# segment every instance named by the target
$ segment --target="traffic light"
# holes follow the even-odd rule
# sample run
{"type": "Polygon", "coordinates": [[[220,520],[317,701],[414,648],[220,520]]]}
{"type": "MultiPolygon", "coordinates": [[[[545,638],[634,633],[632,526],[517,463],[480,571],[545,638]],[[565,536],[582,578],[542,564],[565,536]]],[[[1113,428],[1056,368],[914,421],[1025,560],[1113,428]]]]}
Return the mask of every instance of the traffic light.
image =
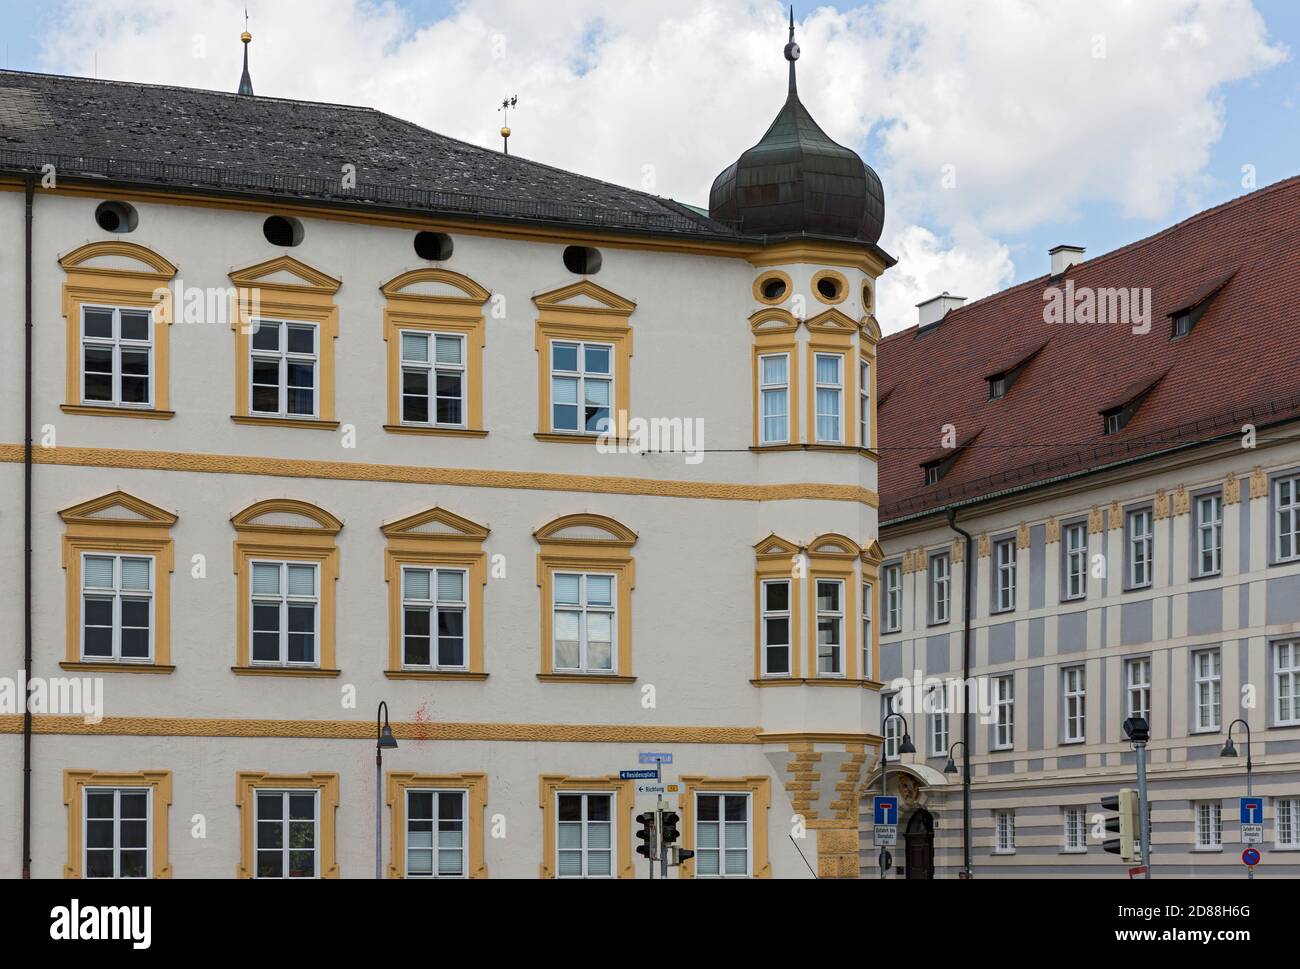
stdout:
{"type": "Polygon", "coordinates": [[[655,812],[645,812],[636,816],[636,822],[640,827],[635,836],[642,842],[636,848],[636,853],[650,860],[655,860],[655,831],[656,825],[655,812]]]}
{"type": "Polygon", "coordinates": [[[694,851],[673,846],[669,850],[669,863],[670,867],[679,865],[696,856],[694,851]]]}
{"type": "Polygon", "coordinates": [[[1118,795],[1103,797],[1101,803],[1103,810],[1117,812],[1117,816],[1105,819],[1105,830],[1119,834],[1118,838],[1105,840],[1103,848],[1106,852],[1119,855],[1123,861],[1130,862],[1140,860],[1141,851],[1139,841],[1140,836],[1138,798],[1137,792],[1127,788],[1121,790],[1118,795]]]}
{"type": "Polygon", "coordinates": [[[666,847],[674,845],[679,838],[679,832],[677,826],[680,820],[679,816],[676,812],[670,811],[663,811],[661,814],[662,830],[662,844],[666,847]]]}

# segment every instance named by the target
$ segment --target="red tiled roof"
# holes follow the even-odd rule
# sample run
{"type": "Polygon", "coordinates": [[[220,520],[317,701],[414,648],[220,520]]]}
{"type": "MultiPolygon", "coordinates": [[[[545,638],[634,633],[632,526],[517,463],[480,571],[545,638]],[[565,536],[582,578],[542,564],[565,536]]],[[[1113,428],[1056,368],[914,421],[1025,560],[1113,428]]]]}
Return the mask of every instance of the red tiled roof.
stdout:
{"type": "Polygon", "coordinates": [[[883,338],[878,348],[879,373],[891,392],[879,408],[881,521],[886,522],[946,505],[1238,432],[1246,420],[1262,425],[1300,415],[1300,177],[1295,177],[1202,212],[1153,236],[1071,267],[1062,279],[1036,278],[950,312],[942,323],[918,338],[915,327],[883,338]],[[1044,322],[1045,290],[1070,282],[1075,290],[1122,287],[1151,290],[1149,333],[1134,334],[1130,322],[1044,322]],[[920,461],[936,452],[946,424],[955,425],[959,439],[983,429],[937,484],[926,487],[920,461]],[[1121,432],[1106,436],[1099,410],[1163,374],[1121,432]],[[1043,344],[1002,400],[989,400],[987,379],[1017,353],[1043,344]],[[1189,336],[1172,340],[1169,314],[1213,296],[1189,336]]]}

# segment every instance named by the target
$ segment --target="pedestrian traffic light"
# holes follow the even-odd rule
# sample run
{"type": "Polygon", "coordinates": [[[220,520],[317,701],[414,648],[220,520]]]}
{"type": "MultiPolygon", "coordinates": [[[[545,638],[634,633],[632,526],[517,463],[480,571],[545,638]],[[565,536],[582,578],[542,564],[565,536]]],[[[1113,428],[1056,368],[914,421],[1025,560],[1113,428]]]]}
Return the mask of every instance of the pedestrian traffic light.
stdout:
{"type": "Polygon", "coordinates": [[[1105,819],[1105,831],[1119,833],[1119,838],[1105,840],[1103,847],[1106,852],[1119,855],[1123,861],[1130,862],[1140,860],[1139,829],[1139,812],[1137,792],[1127,788],[1121,790],[1118,795],[1103,797],[1101,803],[1103,810],[1116,812],[1118,816],[1105,819]]]}
{"type": "Polygon", "coordinates": [[[695,851],[674,846],[669,849],[669,867],[678,866],[695,856],[695,851]]]}
{"type": "Polygon", "coordinates": [[[680,820],[679,816],[676,812],[670,811],[663,811],[661,814],[662,830],[662,843],[665,847],[670,846],[675,844],[679,838],[679,832],[677,826],[680,820]]]}
{"type": "Polygon", "coordinates": [[[636,821],[640,828],[635,835],[642,843],[636,847],[636,853],[650,860],[655,860],[655,831],[656,825],[654,812],[645,812],[636,816],[636,821]]]}

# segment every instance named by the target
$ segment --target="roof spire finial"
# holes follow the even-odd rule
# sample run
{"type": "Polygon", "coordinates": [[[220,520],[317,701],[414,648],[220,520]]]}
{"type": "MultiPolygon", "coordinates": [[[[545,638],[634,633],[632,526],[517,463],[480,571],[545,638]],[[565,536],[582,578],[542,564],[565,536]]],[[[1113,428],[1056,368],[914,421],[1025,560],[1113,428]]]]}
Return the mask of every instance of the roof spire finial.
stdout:
{"type": "Polygon", "coordinates": [[[248,49],[253,37],[248,30],[248,12],[245,8],[245,29],[241,35],[241,41],[244,47],[243,58],[243,70],[237,94],[248,96],[254,95],[248,64],[248,49]]]}
{"type": "Polygon", "coordinates": [[[503,153],[508,155],[508,140],[511,134],[511,130],[508,125],[508,116],[509,110],[517,105],[517,94],[504,99],[498,111],[503,113],[503,125],[500,131],[503,141],[503,153]]]}
{"type": "Polygon", "coordinates": [[[789,40],[784,49],[784,55],[789,64],[789,95],[797,96],[795,63],[800,55],[800,49],[794,38],[795,28],[794,23],[793,4],[790,5],[789,40]]]}

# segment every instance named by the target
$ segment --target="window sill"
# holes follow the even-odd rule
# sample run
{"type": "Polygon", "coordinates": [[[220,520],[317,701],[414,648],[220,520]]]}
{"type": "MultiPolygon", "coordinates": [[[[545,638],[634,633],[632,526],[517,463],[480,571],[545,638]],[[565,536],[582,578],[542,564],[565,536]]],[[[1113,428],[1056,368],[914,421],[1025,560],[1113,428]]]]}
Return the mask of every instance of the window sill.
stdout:
{"type": "Polygon", "coordinates": [[[258,666],[249,666],[243,667],[235,666],[230,668],[235,675],[244,676],[275,676],[292,677],[335,678],[342,674],[340,669],[324,669],[316,667],[258,666]]]}
{"type": "MultiPolygon", "coordinates": [[[[756,687],[802,686],[821,687],[845,687],[858,688],[869,685],[872,681],[831,676],[799,678],[784,676],[771,676],[757,679],[751,679],[750,683],[756,687]]],[[[882,684],[871,684],[878,688],[882,684]]]]}
{"type": "Polygon", "coordinates": [[[158,410],[150,408],[139,408],[105,405],[92,405],[84,404],[80,405],[64,404],[60,407],[64,413],[80,415],[114,417],[125,417],[141,419],[168,420],[175,416],[175,412],[170,410],[158,410]]]}
{"type": "Polygon", "coordinates": [[[557,443],[573,443],[593,445],[600,444],[620,446],[632,444],[633,440],[608,437],[599,434],[552,432],[537,432],[533,435],[538,441],[557,443]]]}
{"type": "Polygon", "coordinates": [[[1222,733],[1222,726],[1216,726],[1214,727],[1194,728],[1190,731],[1190,735],[1195,736],[1212,735],[1222,733]]]}
{"type": "Polygon", "coordinates": [[[1077,848],[1067,848],[1058,853],[1065,855],[1085,855],[1089,853],[1086,848],[1081,849],[1077,848]]]}
{"type": "Polygon", "coordinates": [[[335,430],[340,426],[340,422],[308,418],[298,418],[269,416],[231,415],[231,421],[243,425],[277,427],[288,427],[304,429],[329,430],[335,430]]]}
{"type": "Polygon", "coordinates": [[[543,682],[605,683],[612,684],[630,684],[636,682],[636,677],[609,674],[573,673],[539,673],[536,678],[543,682]]]}
{"type": "Polygon", "coordinates": [[[59,663],[60,667],[65,670],[79,672],[112,673],[122,672],[131,673],[169,674],[175,671],[175,665],[163,665],[152,663],[104,662],[86,661],[70,662],[64,661],[59,663]]]}
{"type": "Polygon", "coordinates": [[[991,852],[991,855],[996,857],[1013,856],[1017,853],[1013,848],[1008,850],[995,850],[991,852]]]}
{"type": "Polygon", "coordinates": [[[878,460],[878,453],[873,449],[859,446],[825,443],[814,443],[810,444],[782,442],[775,443],[752,445],[749,449],[753,453],[768,452],[813,451],[818,452],[852,452],[862,456],[878,460]]]}
{"type": "Polygon", "coordinates": [[[1222,846],[1208,847],[1197,846],[1192,849],[1192,853],[1197,854],[1223,854],[1225,849],[1222,846]]]}
{"type": "Polygon", "coordinates": [[[484,438],[489,434],[486,430],[467,428],[446,427],[417,425],[387,424],[382,426],[386,432],[398,434],[478,438],[484,438]]]}
{"type": "Polygon", "coordinates": [[[488,678],[488,674],[484,672],[441,670],[385,670],[384,674],[387,678],[395,680],[465,681],[483,681],[488,678]]]}

